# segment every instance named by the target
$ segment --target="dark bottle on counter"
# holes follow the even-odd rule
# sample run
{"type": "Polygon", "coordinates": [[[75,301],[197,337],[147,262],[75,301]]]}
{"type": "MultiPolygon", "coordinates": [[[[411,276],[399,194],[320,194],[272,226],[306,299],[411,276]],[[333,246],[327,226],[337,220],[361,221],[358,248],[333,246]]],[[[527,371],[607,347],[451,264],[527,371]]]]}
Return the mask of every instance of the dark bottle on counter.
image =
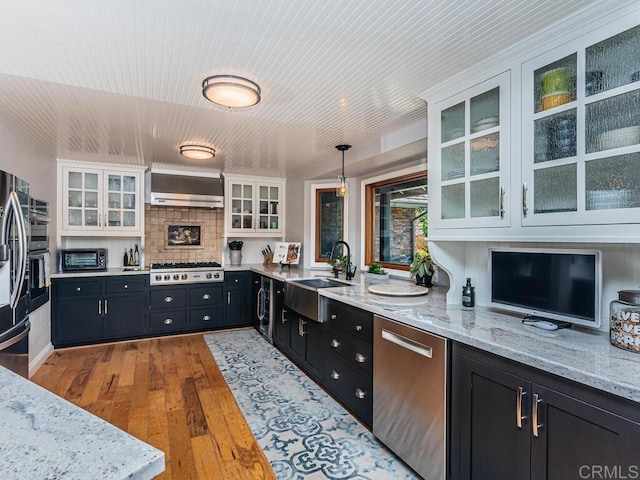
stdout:
{"type": "Polygon", "coordinates": [[[129,249],[129,261],[128,265],[130,266],[134,266],[134,261],[133,250],[131,249],[129,249]]]}
{"type": "Polygon", "coordinates": [[[139,245],[135,244],[134,255],[134,265],[136,266],[140,266],[140,256],[138,246],[139,245]]]}
{"type": "Polygon", "coordinates": [[[128,253],[126,247],[125,249],[123,259],[123,266],[128,266],[129,264],[129,258],[128,253]]]}
{"type": "Polygon", "coordinates": [[[471,284],[470,278],[466,278],[466,285],[462,289],[462,302],[463,306],[468,307],[474,307],[475,303],[475,288],[471,284]]]}

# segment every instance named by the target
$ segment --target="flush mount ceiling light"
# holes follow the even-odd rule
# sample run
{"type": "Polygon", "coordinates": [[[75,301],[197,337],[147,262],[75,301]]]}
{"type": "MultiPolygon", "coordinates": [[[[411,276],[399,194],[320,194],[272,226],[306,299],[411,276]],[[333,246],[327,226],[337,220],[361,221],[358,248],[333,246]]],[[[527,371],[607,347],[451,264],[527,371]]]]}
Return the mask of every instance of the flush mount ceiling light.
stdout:
{"type": "Polygon", "coordinates": [[[256,105],[260,100],[261,89],[257,83],[242,77],[231,75],[217,75],[206,78],[203,82],[202,87],[202,92],[205,98],[214,103],[231,108],[241,108],[256,105]]]}
{"type": "Polygon", "coordinates": [[[334,148],[342,152],[342,167],[341,174],[338,180],[336,191],[337,196],[346,197],[348,192],[346,179],[344,169],[344,152],[352,147],[350,145],[346,145],[338,145],[334,148]]]}
{"type": "Polygon", "coordinates": [[[213,158],[215,155],[215,150],[210,147],[202,145],[188,144],[180,146],[180,154],[187,158],[199,160],[204,160],[213,158]]]}

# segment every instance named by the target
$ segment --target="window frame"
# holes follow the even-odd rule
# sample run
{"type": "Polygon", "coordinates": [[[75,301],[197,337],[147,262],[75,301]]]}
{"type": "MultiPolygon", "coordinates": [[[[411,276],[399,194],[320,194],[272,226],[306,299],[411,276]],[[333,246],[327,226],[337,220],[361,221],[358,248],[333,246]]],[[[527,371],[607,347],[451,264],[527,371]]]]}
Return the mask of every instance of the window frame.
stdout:
{"type": "Polygon", "coordinates": [[[415,180],[425,176],[428,183],[428,172],[426,166],[420,165],[420,166],[361,181],[362,183],[362,201],[363,221],[362,228],[363,234],[362,238],[363,258],[365,266],[377,263],[383,266],[383,268],[408,274],[411,266],[387,262],[373,261],[374,229],[373,220],[373,206],[375,189],[378,187],[395,184],[405,181],[415,180]]]}
{"type": "MultiPolygon", "coordinates": [[[[315,211],[314,258],[314,262],[328,264],[328,258],[320,258],[320,238],[321,230],[318,228],[320,224],[320,219],[319,198],[321,194],[331,192],[336,193],[336,187],[328,187],[324,188],[314,188],[315,202],[314,201],[315,211]]],[[[346,203],[345,198],[342,199],[342,212],[341,239],[343,239],[345,234],[345,219],[346,209],[345,207],[346,203]]]]}

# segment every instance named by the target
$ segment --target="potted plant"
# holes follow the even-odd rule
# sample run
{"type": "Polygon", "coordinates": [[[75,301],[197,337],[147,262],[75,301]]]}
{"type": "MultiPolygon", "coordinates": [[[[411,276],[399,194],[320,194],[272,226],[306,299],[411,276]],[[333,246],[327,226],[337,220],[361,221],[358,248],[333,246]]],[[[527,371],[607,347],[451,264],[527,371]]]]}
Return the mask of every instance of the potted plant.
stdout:
{"type": "Polygon", "coordinates": [[[427,250],[417,250],[414,256],[414,258],[410,266],[410,274],[411,278],[416,278],[416,284],[430,287],[432,284],[432,276],[434,272],[434,264],[427,250]]]}
{"type": "Polygon", "coordinates": [[[388,281],[389,277],[388,273],[382,268],[382,265],[376,263],[372,263],[368,268],[367,272],[365,272],[365,276],[369,281],[373,283],[378,282],[383,282],[388,281]]]}

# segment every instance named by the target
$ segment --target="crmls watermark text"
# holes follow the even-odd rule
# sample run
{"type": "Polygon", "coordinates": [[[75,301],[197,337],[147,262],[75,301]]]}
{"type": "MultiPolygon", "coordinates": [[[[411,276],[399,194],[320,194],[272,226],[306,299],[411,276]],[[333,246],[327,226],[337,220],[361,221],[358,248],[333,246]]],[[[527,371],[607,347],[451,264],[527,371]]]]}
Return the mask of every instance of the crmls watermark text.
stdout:
{"type": "Polygon", "coordinates": [[[640,479],[640,467],[637,465],[626,466],[594,465],[582,465],[579,469],[579,475],[581,479],[600,479],[623,480],[640,479]]]}

